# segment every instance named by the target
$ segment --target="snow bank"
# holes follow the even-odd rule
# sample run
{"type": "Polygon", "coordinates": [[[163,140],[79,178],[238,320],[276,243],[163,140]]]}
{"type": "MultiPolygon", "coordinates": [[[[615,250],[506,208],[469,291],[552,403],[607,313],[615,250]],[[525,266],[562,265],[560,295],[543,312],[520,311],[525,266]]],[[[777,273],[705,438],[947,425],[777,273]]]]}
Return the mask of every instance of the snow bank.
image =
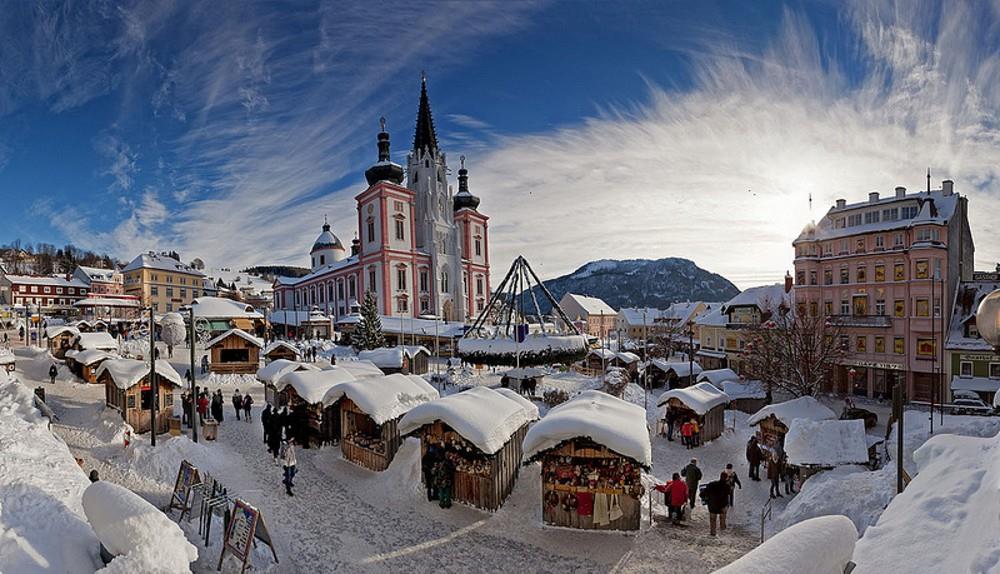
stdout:
{"type": "Polygon", "coordinates": [[[416,406],[400,419],[399,428],[400,435],[409,434],[428,424],[441,421],[449,426],[462,437],[471,442],[486,454],[493,454],[502,448],[519,428],[531,421],[538,419],[538,408],[527,401],[521,402],[504,393],[484,387],[477,387],[416,406]]]}
{"type": "Polygon", "coordinates": [[[329,390],[337,386],[357,380],[347,370],[335,368],[324,370],[308,370],[292,372],[284,376],[277,387],[279,391],[290,386],[295,390],[296,394],[307,403],[312,404],[323,402],[329,390]]]}
{"type": "Polygon", "coordinates": [[[329,389],[322,401],[326,405],[332,404],[345,396],[352,401],[378,425],[403,415],[420,404],[439,398],[439,392],[422,378],[415,375],[405,375],[396,373],[379,378],[371,378],[337,385],[329,389]]]}
{"type": "Polygon", "coordinates": [[[844,464],[863,464],[868,462],[868,447],[863,420],[828,420],[816,421],[799,418],[793,420],[786,435],[784,447],[790,463],[798,465],[838,466],[844,464]]]}
{"type": "Polygon", "coordinates": [[[776,517],[773,530],[779,531],[806,520],[821,516],[841,514],[848,517],[861,533],[876,522],[895,494],[895,466],[889,465],[874,472],[857,465],[847,465],[816,474],[804,482],[800,491],[776,517]]]}
{"type": "Polygon", "coordinates": [[[76,573],[87,574],[93,572],[97,564],[97,539],[85,521],[80,499],[89,482],[65,444],[49,431],[47,420],[33,407],[33,392],[20,383],[9,380],[4,373],[0,378],[0,569],[11,574],[76,573]]]}
{"type": "Polygon", "coordinates": [[[890,503],[875,526],[870,527],[858,544],[854,559],[857,564],[856,574],[892,572],[945,572],[987,574],[1000,573],[1000,435],[989,438],[962,437],[954,435],[938,435],[928,441],[913,454],[919,472],[907,488],[890,503]]]}
{"type": "Polygon", "coordinates": [[[158,439],[157,447],[153,447],[146,441],[135,441],[130,448],[123,452],[125,466],[141,476],[150,478],[162,484],[173,486],[182,460],[186,460],[202,471],[214,472],[220,462],[220,452],[211,448],[204,442],[194,443],[186,434],[175,437],[168,436],[158,439]]]}
{"type": "Polygon", "coordinates": [[[554,408],[528,431],[523,444],[525,461],[542,452],[554,447],[567,440],[580,437],[587,437],[619,454],[632,458],[648,469],[652,464],[651,444],[646,423],[646,412],[640,407],[597,390],[589,390],[554,408]]]}
{"type": "Polygon", "coordinates": [[[230,373],[228,374],[210,373],[203,384],[209,386],[222,386],[233,387],[239,389],[244,388],[249,389],[255,387],[261,383],[255,375],[230,373]]]}
{"type": "Polygon", "coordinates": [[[791,421],[798,418],[813,420],[826,420],[838,418],[834,412],[811,396],[805,396],[796,399],[766,406],[748,419],[748,425],[753,426],[773,415],[787,427],[790,426],[791,421]]]}
{"type": "MultiPolygon", "coordinates": [[[[851,560],[858,534],[852,522],[844,516],[825,516],[808,520],[781,532],[726,567],[716,570],[714,574],[843,574],[845,566],[851,560]]],[[[903,571],[890,568],[882,571],[883,573],[903,571]]]]}
{"type": "MultiPolygon", "coordinates": [[[[98,379],[105,372],[109,373],[115,385],[120,389],[129,389],[149,374],[150,370],[149,364],[143,361],[132,359],[112,359],[102,363],[97,372],[98,379]]],[[[166,360],[157,360],[155,369],[160,378],[174,383],[181,387],[183,383],[181,377],[166,360]]]]}
{"type": "Polygon", "coordinates": [[[657,399],[657,407],[664,407],[671,398],[676,399],[699,415],[704,415],[717,406],[728,404],[731,400],[729,396],[709,382],[701,382],[689,387],[673,389],[665,392],[657,399]]]}
{"type": "Polygon", "coordinates": [[[173,573],[190,572],[190,563],[198,558],[197,548],[188,541],[180,528],[158,509],[128,489],[106,481],[98,481],[87,487],[83,494],[82,505],[95,534],[108,551],[115,555],[125,557],[113,560],[106,569],[99,571],[105,574],[124,572],[151,572],[173,573]]]}

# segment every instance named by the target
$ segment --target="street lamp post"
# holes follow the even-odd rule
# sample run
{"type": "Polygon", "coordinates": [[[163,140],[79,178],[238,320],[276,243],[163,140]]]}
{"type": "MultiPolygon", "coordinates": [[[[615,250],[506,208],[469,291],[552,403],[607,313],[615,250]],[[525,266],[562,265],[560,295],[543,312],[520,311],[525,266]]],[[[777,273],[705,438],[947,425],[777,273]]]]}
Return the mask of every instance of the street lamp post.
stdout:
{"type": "Polygon", "coordinates": [[[693,367],[694,357],[693,337],[694,333],[694,321],[688,321],[687,325],[688,329],[689,345],[689,377],[688,386],[692,385],[694,381],[693,367]]]}
{"type": "Polygon", "coordinates": [[[192,431],[192,442],[198,443],[198,420],[196,416],[197,394],[197,387],[195,383],[196,377],[195,365],[196,353],[195,349],[196,339],[194,309],[192,304],[189,308],[189,318],[190,322],[189,333],[190,357],[190,377],[191,397],[189,401],[189,407],[188,418],[192,431]]]}
{"type": "Polygon", "coordinates": [[[151,412],[151,446],[156,447],[157,418],[158,402],[158,383],[156,375],[155,366],[156,359],[155,352],[155,332],[154,311],[152,307],[149,307],[149,338],[150,348],[149,352],[150,362],[150,372],[149,377],[151,389],[151,398],[150,402],[151,412]]]}

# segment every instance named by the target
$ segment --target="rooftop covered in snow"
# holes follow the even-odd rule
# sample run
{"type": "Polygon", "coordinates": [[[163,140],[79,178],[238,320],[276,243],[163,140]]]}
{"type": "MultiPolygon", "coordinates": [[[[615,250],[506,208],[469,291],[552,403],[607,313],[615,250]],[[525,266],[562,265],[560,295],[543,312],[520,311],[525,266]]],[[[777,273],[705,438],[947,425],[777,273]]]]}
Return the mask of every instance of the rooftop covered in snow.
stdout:
{"type": "Polygon", "coordinates": [[[436,399],[440,396],[438,391],[422,378],[415,375],[406,375],[397,373],[380,377],[369,378],[332,387],[323,398],[323,404],[330,405],[345,397],[353,402],[378,425],[401,416],[417,406],[436,399]]]}
{"type": "Polygon", "coordinates": [[[339,385],[355,381],[355,377],[346,370],[334,367],[326,370],[301,370],[288,373],[281,377],[277,387],[279,391],[291,386],[302,400],[309,404],[317,404],[323,402],[325,397],[330,390],[339,385]]]}
{"type": "Polygon", "coordinates": [[[214,319],[218,320],[243,318],[248,319],[263,319],[263,315],[251,305],[226,298],[203,296],[194,299],[189,306],[194,312],[196,318],[214,319]]]}
{"type": "Polygon", "coordinates": [[[694,412],[699,415],[704,415],[717,406],[728,404],[731,399],[727,394],[708,382],[702,382],[688,387],[669,390],[661,394],[657,401],[657,407],[665,407],[671,399],[675,399],[694,412]]]}
{"type": "Polygon", "coordinates": [[[255,336],[240,329],[230,329],[207,342],[205,347],[211,347],[219,343],[232,336],[236,336],[241,338],[254,346],[259,348],[263,347],[263,341],[255,336]]]}
{"type": "Polygon", "coordinates": [[[256,377],[262,382],[277,385],[285,375],[297,371],[318,371],[319,368],[311,364],[292,361],[285,359],[278,359],[271,362],[264,367],[258,370],[256,377]]]}
{"type": "Polygon", "coordinates": [[[75,343],[83,349],[96,349],[108,351],[117,351],[119,347],[118,342],[108,332],[94,332],[90,333],[80,333],[75,343]]]}
{"type": "Polygon", "coordinates": [[[720,388],[723,381],[739,381],[741,377],[729,368],[704,370],[696,377],[697,381],[707,381],[720,388]]]}
{"type": "Polygon", "coordinates": [[[830,409],[812,397],[806,396],[799,398],[766,406],[748,418],[747,423],[752,426],[758,424],[770,416],[774,417],[788,428],[793,420],[801,418],[811,420],[828,420],[837,418],[836,414],[830,409]]]}
{"type": "MultiPolygon", "coordinates": [[[[149,375],[150,367],[148,363],[139,360],[118,358],[106,360],[102,363],[97,372],[98,380],[104,373],[108,373],[117,388],[126,390],[134,386],[149,375]]],[[[182,378],[166,360],[157,360],[155,369],[161,383],[168,381],[178,386],[182,386],[182,378]]]]}

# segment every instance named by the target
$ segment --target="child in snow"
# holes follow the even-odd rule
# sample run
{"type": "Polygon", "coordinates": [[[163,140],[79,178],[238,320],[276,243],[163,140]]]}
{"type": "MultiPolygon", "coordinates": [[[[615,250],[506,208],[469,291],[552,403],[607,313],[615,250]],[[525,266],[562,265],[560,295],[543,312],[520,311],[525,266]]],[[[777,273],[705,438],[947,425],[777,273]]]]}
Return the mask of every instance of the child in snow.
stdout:
{"type": "Polygon", "coordinates": [[[700,427],[698,423],[697,419],[691,419],[692,433],[691,440],[693,448],[694,447],[700,446],[700,427]]]}
{"type": "Polygon", "coordinates": [[[692,443],[693,431],[693,427],[689,421],[682,423],[681,429],[682,443],[687,449],[693,448],[692,443]]]}

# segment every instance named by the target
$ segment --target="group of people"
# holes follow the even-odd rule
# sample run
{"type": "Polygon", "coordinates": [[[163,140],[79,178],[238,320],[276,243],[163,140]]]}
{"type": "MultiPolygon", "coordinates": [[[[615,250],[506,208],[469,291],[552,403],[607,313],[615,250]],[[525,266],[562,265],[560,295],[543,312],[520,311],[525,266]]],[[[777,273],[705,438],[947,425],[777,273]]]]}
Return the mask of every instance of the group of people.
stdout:
{"type": "Polygon", "coordinates": [[[295,429],[294,418],[288,411],[287,407],[283,407],[281,411],[267,403],[261,415],[264,442],[269,452],[273,457],[276,465],[280,464],[283,468],[283,482],[288,496],[295,496],[292,490],[294,477],[297,471],[297,465],[295,453],[295,429]]]}
{"type": "Polygon", "coordinates": [[[444,451],[435,445],[430,445],[421,460],[421,464],[428,501],[438,501],[441,508],[450,508],[452,504],[452,490],[454,482],[455,466],[444,451]]]}
{"type": "Polygon", "coordinates": [[[685,517],[685,507],[695,508],[699,494],[710,515],[710,535],[717,536],[717,530],[727,529],[726,516],[729,508],[733,508],[735,497],[735,489],[743,487],[732,464],[727,464],[725,469],[721,471],[719,479],[699,487],[703,474],[696,459],[692,459],[679,473],[673,473],[672,479],[665,484],[656,486],[655,489],[665,495],[669,517],[674,525],[681,524],[685,517]]]}
{"type": "Polygon", "coordinates": [[[749,473],[751,480],[760,481],[760,468],[762,464],[766,466],[766,475],[770,483],[769,498],[783,498],[781,491],[784,483],[784,493],[788,495],[796,494],[795,481],[797,477],[797,469],[788,463],[787,454],[779,447],[772,452],[760,445],[757,437],[753,436],[749,440],[746,447],[746,458],[750,468],[749,473]]]}
{"type": "Polygon", "coordinates": [[[241,396],[239,389],[236,389],[233,394],[231,399],[236,415],[236,420],[241,420],[241,410],[244,414],[244,421],[251,422],[251,411],[253,403],[253,400],[249,393],[241,396]]]}
{"type": "Polygon", "coordinates": [[[662,419],[660,432],[661,436],[666,436],[667,440],[673,442],[674,438],[675,427],[680,426],[679,430],[682,444],[689,450],[701,445],[701,429],[698,421],[695,417],[684,421],[682,416],[675,409],[667,407],[663,421],[662,419]]]}

